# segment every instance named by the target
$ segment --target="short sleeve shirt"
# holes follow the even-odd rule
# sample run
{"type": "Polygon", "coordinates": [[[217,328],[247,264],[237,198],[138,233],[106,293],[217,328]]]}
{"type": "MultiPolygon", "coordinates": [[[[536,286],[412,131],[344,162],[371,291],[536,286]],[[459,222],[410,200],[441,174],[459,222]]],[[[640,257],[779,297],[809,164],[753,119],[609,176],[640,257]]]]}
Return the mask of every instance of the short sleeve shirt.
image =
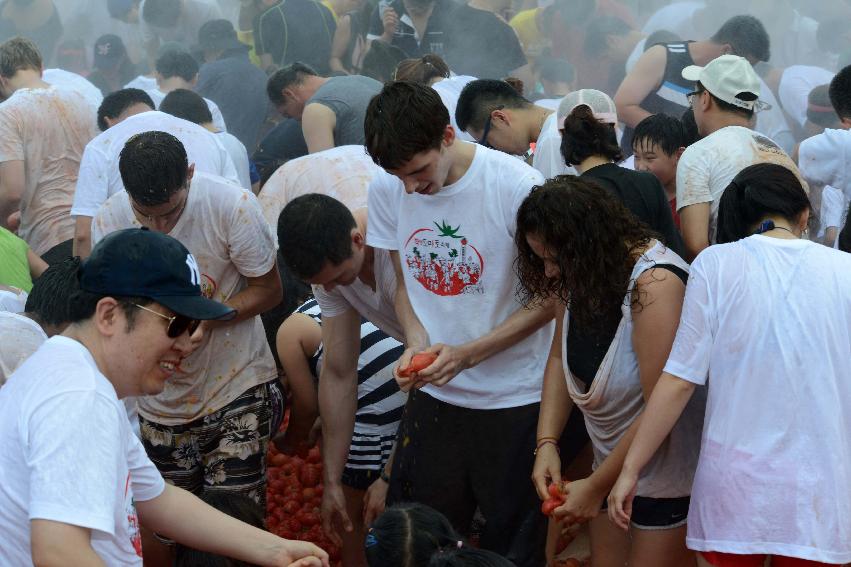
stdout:
{"type": "MultiPolygon", "coordinates": [[[[246,277],[261,277],[275,266],[276,254],[275,238],[253,194],[219,177],[195,172],[184,210],[175,226],[169,234],[184,244],[197,260],[201,277],[201,288],[204,296],[222,302],[227,301],[246,287],[246,277]]],[[[148,420],[167,425],[182,424],[207,415],[223,407],[251,388],[274,379],[277,372],[259,315],[240,322],[213,329],[206,336],[201,346],[181,363],[181,368],[165,385],[164,391],[158,395],[139,398],[139,413],[148,420]]],[[[93,221],[92,234],[93,244],[113,231],[141,226],[133,213],[127,193],[121,192],[110,198],[100,209],[93,221]]]]}
{"type": "MultiPolygon", "coordinates": [[[[429,53],[433,53],[443,57],[448,43],[451,39],[448,29],[450,24],[454,7],[452,0],[436,0],[423,37],[419,37],[411,19],[404,7],[403,0],[395,0],[389,4],[399,17],[399,22],[391,43],[402,50],[410,57],[420,57],[429,53]]],[[[368,35],[368,39],[377,39],[383,35],[383,23],[380,5],[373,12],[368,35]]]]}

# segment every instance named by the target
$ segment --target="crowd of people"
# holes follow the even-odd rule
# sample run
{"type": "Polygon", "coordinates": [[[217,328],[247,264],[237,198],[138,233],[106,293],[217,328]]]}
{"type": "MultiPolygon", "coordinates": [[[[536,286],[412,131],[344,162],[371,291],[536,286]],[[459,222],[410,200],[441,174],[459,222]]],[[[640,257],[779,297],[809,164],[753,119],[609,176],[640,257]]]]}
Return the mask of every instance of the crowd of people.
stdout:
{"type": "Polygon", "coordinates": [[[319,442],[322,463],[321,524],[347,567],[554,566],[553,540],[565,526],[586,525],[593,567],[779,567],[851,564],[851,221],[851,2],[787,0],[538,0],[7,0],[0,3],[0,536],[0,565],[196,565],[330,566],[327,550],[265,530],[268,449],[302,455],[319,442]]]}

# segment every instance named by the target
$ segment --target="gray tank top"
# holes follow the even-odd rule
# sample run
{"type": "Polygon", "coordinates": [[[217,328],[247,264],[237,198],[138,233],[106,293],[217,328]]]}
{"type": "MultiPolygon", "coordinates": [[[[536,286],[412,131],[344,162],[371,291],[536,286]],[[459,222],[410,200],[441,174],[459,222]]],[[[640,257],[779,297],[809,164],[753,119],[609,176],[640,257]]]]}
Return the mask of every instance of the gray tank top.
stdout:
{"type": "Polygon", "coordinates": [[[330,77],[306,103],[319,103],[331,109],[336,114],[336,125],[334,133],[335,146],[348,145],[364,145],[365,140],[364,129],[364,120],[367,107],[371,99],[380,92],[383,86],[380,82],[368,77],[357,75],[330,77]]]}

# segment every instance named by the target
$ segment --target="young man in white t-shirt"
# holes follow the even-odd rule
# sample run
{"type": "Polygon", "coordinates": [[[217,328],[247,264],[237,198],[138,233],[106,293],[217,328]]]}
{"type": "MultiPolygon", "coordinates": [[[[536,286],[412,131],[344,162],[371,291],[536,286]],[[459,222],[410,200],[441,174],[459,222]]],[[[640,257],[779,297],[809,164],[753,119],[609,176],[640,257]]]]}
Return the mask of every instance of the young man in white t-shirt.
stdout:
{"type": "Polygon", "coordinates": [[[457,529],[466,534],[477,507],[486,520],[481,545],[506,556],[520,567],[542,564],[544,516],[538,512],[535,492],[529,480],[536,440],[536,428],[544,366],[553,330],[550,305],[527,308],[516,297],[518,279],[514,270],[516,210],[534,186],[545,181],[539,172],[510,155],[456,139],[446,108],[432,88],[412,83],[390,83],[370,102],[365,123],[367,150],[385,172],[374,179],[368,194],[369,223],[367,243],[390,251],[397,277],[396,312],[405,333],[406,350],[396,371],[408,368],[412,355],[425,350],[438,355],[434,362],[412,378],[397,378],[405,389],[413,387],[400,429],[400,440],[391,475],[391,501],[412,500],[433,506],[446,515],[457,529]],[[392,126],[405,122],[404,130],[392,126]]]}
{"type": "Polygon", "coordinates": [[[274,235],[263,217],[254,194],[218,177],[195,171],[180,141],[169,133],[153,131],[131,137],[122,151],[119,166],[125,190],[112,196],[100,209],[93,220],[92,237],[94,243],[116,230],[142,226],[173,236],[194,253],[199,282],[204,296],[227,304],[238,312],[234,318],[226,322],[204,322],[191,338],[197,348],[181,362],[177,374],[160,394],[137,399],[142,440],[148,454],[168,481],[198,494],[209,491],[238,492],[263,505],[265,498],[265,454],[268,441],[283,413],[276,369],[259,315],[280,303],[281,285],[277,270],[274,235]]]}
{"type": "Polygon", "coordinates": [[[555,111],[534,104],[527,100],[505,81],[480,79],[466,85],[459,96],[455,112],[455,118],[460,129],[466,132],[483,145],[514,155],[523,155],[528,152],[531,144],[536,144],[531,164],[546,178],[576,172],[566,165],[560,151],[561,139],[560,128],[555,111]]]}
{"type": "Polygon", "coordinates": [[[49,85],[42,78],[42,58],[35,43],[18,36],[0,45],[0,98],[5,99],[0,108],[0,226],[14,230],[9,217],[20,210],[19,236],[39,255],[47,255],[48,264],[70,256],[74,225],[69,214],[84,148],[96,134],[94,113],[85,98],[74,90],[49,85]]]}
{"type": "Polygon", "coordinates": [[[140,525],[191,546],[261,565],[327,565],[327,555],[312,544],[284,540],[218,512],[191,494],[164,482],[129,425],[121,397],[157,394],[179,369],[181,359],[194,349],[190,335],[200,321],[234,317],[234,309],[202,297],[196,262],[187,249],[174,239],[151,231],[133,229],[113,234],[96,247],[80,273],[80,289],[73,303],[71,324],[62,335],[51,338],[13,374],[0,393],[0,530],[3,534],[0,556],[2,565],[142,565],[142,541],[140,525]]]}
{"type": "Polygon", "coordinates": [[[696,90],[688,95],[702,139],[688,147],[682,155],[677,166],[677,204],[687,259],[690,260],[715,241],[717,213],[721,196],[732,179],[745,167],[762,162],[776,163],[798,173],[797,167],[791,159],[775,142],[751,129],[760,94],[760,80],[750,63],[744,58],[733,55],[722,55],[703,67],[689,66],[682,71],[683,78],[696,83],[696,90]]]}
{"type": "Polygon", "coordinates": [[[180,140],[185,148],[190,160],[198,170],[224,177],[239,184],[239,178],[230,156],[214,134],[191,122],[154,110],[153,102],[147,94],[137,89],[123,89],[105,97],[98,114],[98,124],[103,132],[88,143],[83,153],[71,214],[75,218],[74,255],[86,257],[91,247],[91,221],[100,206],[111,196],[124,189],[119,169],[119,155],[126,141],[139,133],[156,130],[169,132],[180,140]]]}

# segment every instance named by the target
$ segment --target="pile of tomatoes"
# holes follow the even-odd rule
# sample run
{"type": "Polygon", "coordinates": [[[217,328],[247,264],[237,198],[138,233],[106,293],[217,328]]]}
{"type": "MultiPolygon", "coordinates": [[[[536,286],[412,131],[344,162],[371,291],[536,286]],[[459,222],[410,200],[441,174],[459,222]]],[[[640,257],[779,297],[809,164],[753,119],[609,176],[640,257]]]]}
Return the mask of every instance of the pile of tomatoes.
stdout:
{"type": "Polygon", "coordinates": [[[319,546],[328,552],[333,564],[339,565],[340,551],[338,547],[331,543],[322,530],[320,513],[321,499],[323,493],[321,456],[319,446],[313,447],[304,455],[291,456],[280,453],[271,442],[267,457],[267,493],[266,516],[268,530],[283,538],[309,541],[319,546]]]}

